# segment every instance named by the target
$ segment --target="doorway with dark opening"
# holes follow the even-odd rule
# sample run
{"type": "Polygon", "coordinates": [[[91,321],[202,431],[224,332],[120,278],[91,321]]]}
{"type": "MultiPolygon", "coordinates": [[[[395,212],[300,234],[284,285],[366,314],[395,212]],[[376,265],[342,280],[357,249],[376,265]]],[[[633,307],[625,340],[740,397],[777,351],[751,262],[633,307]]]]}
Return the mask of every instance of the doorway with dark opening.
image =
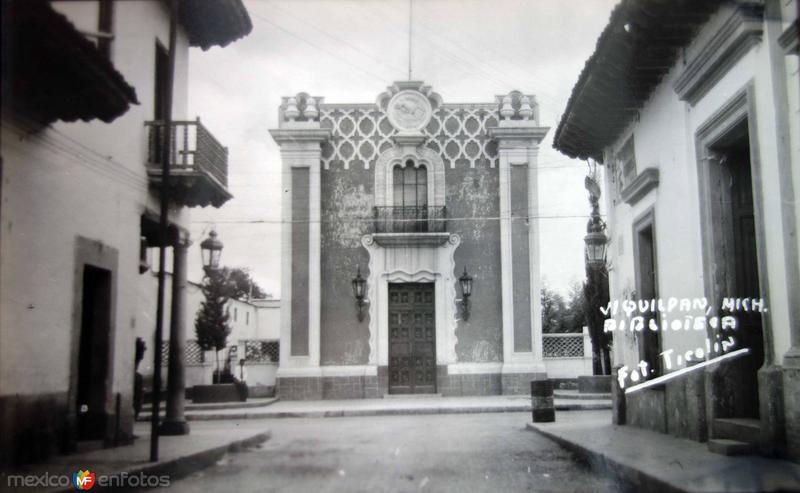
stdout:
{"type": "MultiPolygon", "coordinates": [[[[716,297],[715,303],[719,306],[722,298],[762,298],[760,287],[751,155],[748,120],[742,119],[708,148],[714,158],[709,160],[710,201],[714,248],[712,254],[715,269],[714,273],[716,297]]],[[[735,348],[747,348],[750,352],[746,356],[724,363],[715,378],[719,384],[715,393],[719,417],[759,419],[759,398],[757,373],[764,361],[764,345],[761,313],[739,311],[732,313],[722,311],[719,315],[733,315],[737,320],[737,327],[733,335],[736,341],[735,348]]]]}
{"type": "Polygon", "coordinates": [[[79,344],[76,412],[78,423],[78,440],[99,440],[106,436],[109,415],[106,410],[110,386],[110,340],[112,271],[88,265],[83,268],[80,335],[79,344]]]}

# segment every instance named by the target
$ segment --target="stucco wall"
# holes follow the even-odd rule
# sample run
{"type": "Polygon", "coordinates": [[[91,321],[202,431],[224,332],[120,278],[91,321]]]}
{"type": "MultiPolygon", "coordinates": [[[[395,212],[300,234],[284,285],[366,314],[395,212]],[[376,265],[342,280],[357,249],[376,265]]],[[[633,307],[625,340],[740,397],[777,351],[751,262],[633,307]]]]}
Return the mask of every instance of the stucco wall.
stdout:
{"type": "MultiPolygon", "coordinates": [[[[326,365],[349,365],[366,364],[369,357],[369,315],[365,313],[363,322],[357,321],[351,282],[359,265],[364,278],[368,276],[368,253],[361,245],[361,236],[372,231],[372,217],[374,178],[374,170],[351,164],[348,169],[338,165],[322,171],[321,183],[322,223],[322,285],[326,287],[321,292],[321,364],[326,365]]],[[[468,362],[502,361],[502,341],[499,230],[498,170],[487,165],[475,166],[461,165],[446,169],[445,176],[448,232],[461,235],[461,243],[455,253],[456,279],[466,265],[474,279],[471,316],[468,322],[459,318],[456,331],[458,360],[468,362]]],[[[460,287],[455,279],[456,294],[460,298],[460,287]]]]}
{"type": "MultiPolygon", "coordinates": [[[[456,353],[459,362],[500,362],[503,354],[500,249],[500,232],[499,221],[495,220],[499,215],[499,169],[484,165],[473,168],[463,165],[446,169],[446,204],[448,217],[459,219],[448,221],[449,231],[461,236],[461,242],[455,253],[455,278],[460,277],[465,265],[473,279],[473,292],[471,298],[471,313],[468,322],[459,317],[456,329],[456,353]]],[[[459,299],[461,291],[456,278],[456,292],[459,299]]]]}
{"type": "Polygon", "coordinates": [[[349,365],[366,364],[369,357],[369,316],[366,310],[363,321],[358,322],[351,282],[356,275],[359,265],[363,277],[368,277],[368,254],[361,244],[361,236],[371,230],[374,178],[373,169],[366,170],[361,167],[352,167],[348,169],[334,167],[321,173],[321,199],[322,207],[321,246],[322,252],[321,279],[321,334],[320,360],[322,365],[349,365]]]}

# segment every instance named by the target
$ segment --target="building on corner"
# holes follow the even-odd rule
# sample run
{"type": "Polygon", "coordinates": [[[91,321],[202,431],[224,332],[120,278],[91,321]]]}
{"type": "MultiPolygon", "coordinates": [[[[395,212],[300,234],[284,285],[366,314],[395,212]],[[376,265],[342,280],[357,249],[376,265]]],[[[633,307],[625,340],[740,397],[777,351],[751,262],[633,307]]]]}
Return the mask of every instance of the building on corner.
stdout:
{"type": "MultiPolygon", "coordinates": [[[[159,244],[158,216],[161,175],[159,155],[166,105],[170,14],[168,2],[116,2],[112,0],[61,2],[11,0],[2,2],[2,124],[0,214],[0,464],[40,461],[50,454],[127,443],[133,439],[133,403],[135,336],[140,328],[148,333],[148,346],[152,348],[154,327],[137,315],[141,312],[156,314],[155,303],[136,296],[140,278],[148,269],[146,250],[159,244]]],[[[227,151],[198,119],[187,118],[189,47],[224,46],[250,32],[252,25],[241,0],[180,0],[176,40],[172,114],[173,147],[171,157],[169,244],[177,283],[168,295],[174,308],[184,303],[190,207],[222,204],[231,197],[227,189],[227,151]]],[[[172,316],[169,323],[185,333],[186,318],[172,316]]]]}
{"type": "Polygon", "coordinates": [[[282,310],[278,393],[282,399],[365,398],[394,394],[436,393],[449,395],[521,394],[529,392],[529,380],[544,378],[547,372],[542,350],[537,184],[537,150],[548,129],[540,126],[536,98],[516,91],[482,104],[451,104],[420,81],[403,81],[393,84],[371,104],[338,104],[304,93],[284,99],[279,111],[279,127],[270,132],[280,146],[283,179],[282,310]],[[471,276],[471,286],[461,286],[471,276]]]}
{"type": "Polygon", "coordinates": [[[800,285],[798,244],[800,173],[800,81],[798,77],[798,3],[790,1],[678,1],[624,0],[615,9],[574,89],[555,135],[554,146],[568,156],[595,160],[605,166],[611,300],[623,301],[686,299],[692,304],[670,312],[668,303],[645,315],[658,323],[659,330],[617,331],[614,335],[614,361],[618,384],[614,399],[614,421],[709,443],[711,450],[729,453],[751,450],[800,460],[800,285]],[[628,393],[620,391],[630,373],[645,361],[649,378],[674,375],[659,385],[628,393]],[[747,354],[680,374],[675,372],[739,349],[747,354]],[[663,322],[686,317],[708,319],[707,326],[685,330],[663,322]],[[725,331],[710,320],[727,315],[736,316],[737,329],[725,331]],[[744,310],[723,301],[727,299],[760,300],[758,309],[744,310]],[[718,351],[721,339],[735,344],[718,351]]]}

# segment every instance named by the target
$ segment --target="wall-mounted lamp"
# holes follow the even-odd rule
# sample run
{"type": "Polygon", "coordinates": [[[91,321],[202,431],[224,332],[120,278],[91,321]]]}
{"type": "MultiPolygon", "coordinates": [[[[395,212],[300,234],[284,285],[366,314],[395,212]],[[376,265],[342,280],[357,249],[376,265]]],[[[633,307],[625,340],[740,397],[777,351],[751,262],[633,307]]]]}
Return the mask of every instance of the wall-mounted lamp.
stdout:
{"type": "Polygon", "coordinates": [[[360,265],[357,269],[357,273],[356,277],[352,279],[352,283],[353,293],[356,299],[357,317],[359,322],[363,321],[364,316],[365,294],[366,279],[361,276],[360,265]]]}
{"type": "Polygon", "coordinates": [[[465,321],[469,319],[470,313],[470,297],[471,295],[473,278],[467,273],[467,269],[465,264],[463,275],[459,278],[462,294],[461,309],[462,307],[462,317],[465,321]]]}

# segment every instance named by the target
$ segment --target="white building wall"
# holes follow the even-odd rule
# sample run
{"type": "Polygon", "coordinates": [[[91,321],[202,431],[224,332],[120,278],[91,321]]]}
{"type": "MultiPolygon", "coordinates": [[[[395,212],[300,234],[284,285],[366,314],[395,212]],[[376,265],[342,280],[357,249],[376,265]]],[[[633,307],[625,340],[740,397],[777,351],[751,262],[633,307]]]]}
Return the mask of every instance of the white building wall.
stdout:
{"type": "MultiPolygon", "coordinates": [[[[693,107],[679,99],[672,85],[684,63],[681,57],[639,112],[639,117],[606,152],[607,164],[633,132],[637,172],[650,166],[659,169],[659,185],[631,208],[615,198],[611,173],[606,174],[606,199],[609,211],[610,296],[612,301],[627,299],[635,289],[634,253],[631,226],[638,216],[654,205],[658,290],[660,297],[700,297],[705,295],[703,285],[702,242],[695,136],[698,129],[735,95],[752,83],[755,95],[755,122],[758,144],[758,159],[762,179],[765,244],[773,350],[778,361],[789,348],[789,311],[791,302],[787,293],[786,261],[783,238],[785,234],[781,221],[782,209],[787,206],[779,196],[780,180],[793,178],[781,175],[778,164],[777,111],[786,111],[786,105],[776,105],[769,54],[765,43],[761,42],[752,47],[693,107]]],[[[685,350],[704,345],[705,333],[698,331],[667,332],[661,333],[663,349],[685,350]]],[[[615,364],[637,364],[639,359],[634,339],[628,332],[622,337],[615,332],[615,364]]],[[[689,58],[713,32],[713,18],[685,52],[689,58]]],[[[795,108],[794,118],[790,118],[793,130],[797,128],[797,91],[790,88],[789,109],[795,108]]],[[[796,131],[792,139],[792,153],[798,155],[796,131]]]]}
{"type": "MultiPolygon", "coordinates": [[[[115,38],[112,44],[112,63],[135,88],[140,103],[110,124],[99,121],[66,123],[60,121],[32,134],[26,125],[4,118],[2,132],[3,151],[2,234],[0,257],[2,310],[0,316],[0,395],[67,392],[73,320],[75,293],[75,247],[76,235],[95,240],[119,251],[118,270],[113,282],[117,290],[116,298],[112,393],[121,392],[126,400],[131,395],[135,334],[148,319],[139,315],[154,309],[155,303],[137,301],[140,216],[147,209],[158,211],[157,196],[149,191],[145,167],[147,138],[144,122],[153,119],[155,39],[168,46],[168,17],[162,2],[115,2],[115,38]]],[[[186,118],[189,40],[179,28],[174,98],[174,118],[186,118]]],[[[53,2],[53,7],[68,17],[80,30],[97,31],[97,2],[53,2]]],[[[188,209],[172,209],[170,220],[188,228],[188,209]]]]}

